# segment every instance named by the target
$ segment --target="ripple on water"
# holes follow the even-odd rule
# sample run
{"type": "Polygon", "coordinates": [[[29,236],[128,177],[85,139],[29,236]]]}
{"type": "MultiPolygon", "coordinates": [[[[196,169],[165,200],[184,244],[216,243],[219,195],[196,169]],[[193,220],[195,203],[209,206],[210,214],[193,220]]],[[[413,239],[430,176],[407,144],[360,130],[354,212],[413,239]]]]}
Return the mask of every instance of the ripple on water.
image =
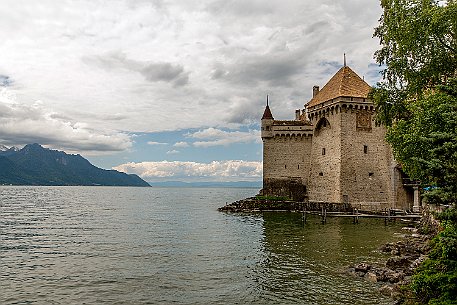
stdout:
{"type": "Polygon", "coordinates": [[[357,260],[371,259],[376,260],[380,254],[373,252],[381,243],[392,239],[398,227],[362,221],[358,227],[344,220],[331,219],[325,227],[311,217],[305,226],[301,221],[301,216],[293,213],[236,215],[217,212],[217,208],[228,202],[254,195],[256,189],[207,189],[77,187],[0,187],[0,259],[1,304],[127,304],[155,304],[159,303],[198,304],[276,304],[280,303],[319,304],[389,304],[390,301],[376,292],[376,285],[340,273],[345,266],[357,260]]]}

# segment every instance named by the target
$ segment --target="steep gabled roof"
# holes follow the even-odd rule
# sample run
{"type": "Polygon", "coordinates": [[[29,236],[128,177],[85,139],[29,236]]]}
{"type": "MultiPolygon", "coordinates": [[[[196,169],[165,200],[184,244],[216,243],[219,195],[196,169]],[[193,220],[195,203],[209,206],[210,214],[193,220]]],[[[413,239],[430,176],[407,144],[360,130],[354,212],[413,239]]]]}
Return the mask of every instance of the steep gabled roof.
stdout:
{"type": "Polygon", "coordinates": [[[371,87],[363,80],[351,69],[347,66],[343,66],[312,99],[308,102],[307,106],[310,107],[315,106],[326,101],[339,97],[354,97],[367,98],[369,91],[370,93],[371,87]]]}

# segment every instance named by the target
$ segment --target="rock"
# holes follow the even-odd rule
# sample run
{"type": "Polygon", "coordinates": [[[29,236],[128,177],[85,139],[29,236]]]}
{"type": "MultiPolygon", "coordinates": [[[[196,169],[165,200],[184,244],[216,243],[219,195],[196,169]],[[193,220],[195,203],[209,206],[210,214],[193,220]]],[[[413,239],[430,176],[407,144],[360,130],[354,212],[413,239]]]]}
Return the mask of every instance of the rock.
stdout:
{"type": "Polygon", "coordinates": [[[402,272],[393,272],[387,275],[389,283],[397,283],[401,281],[404,277],[404,273],[402,272]]]}
{"type": "Polygon", "coordinates": [[[379,288],[380,293],[386,296],[389,296],[390,297],[393,291],[393,287],[391,285],[387,285],[387,284],[379,288]]]}
{"type": "Polygon", "coordinates": [[[374,282],[377,282],[377,277],[375,273],[371,272],[367,272],[365,275],[365,277],[368,281],[376,283],[374,282]]]}
{"type": "Polygon", "coordinates": [[[358,270],[355,274],[360,277],[364,277],[365,276],[365,272],[359,271],[358,270]]]}
{"type": "Polygon", "coordinates": [[[385,253],[388,253],[395,249],[395,247],[393,243],[387,243],[383,245],[380,248],[381,251],[385,253]]]}
{"type": "Polygon", "coordinates": [[[418,229],[413,227],[403,227],[402,230],[408,231],[412,233],[417,233],[418,231],[418,229]]]}
{"type": "Polygon", "coordinates": [[[355,266],[355,271],[357,272],[361,272],[365,273],[371,269],[371,265],[365,263],[361,263],[355,266]]]}
{"type": "Polygon", "coordinates": [[[406,256],[403,256],[399,257],[392,257],[388,259],[385,266],[393,270],[400,269],[404,269],[409,267],[411,263],[410,258],[406,256]]]}
{"type": "Polygon", "coordinates": [[[429,257],[426,255],[421,254],[418,258],[413,261],[409,267],[410,269],[414,269],[416,268],[429,257]]]}

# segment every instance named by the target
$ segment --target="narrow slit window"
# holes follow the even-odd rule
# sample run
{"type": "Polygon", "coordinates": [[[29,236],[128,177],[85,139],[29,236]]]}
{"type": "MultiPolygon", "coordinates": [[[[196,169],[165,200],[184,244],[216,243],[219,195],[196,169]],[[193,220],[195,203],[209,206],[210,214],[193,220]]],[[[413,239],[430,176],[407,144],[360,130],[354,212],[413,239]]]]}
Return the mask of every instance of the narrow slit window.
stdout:
{"type": "Polygon", "coordinates": [[[324,148],[322,148],[322,155],[325,155],[326,153],[326,149],[324,148]]]}
{"type": "Polygon", "coordinates": [[[319,176],[323,176],[323,172],[321,172],[320,171],[319,176]]]}
{"type": "Polygon", "coordinates": [[[368,177],[371,177],[375,174],[372,172],[371,171],[368,175],[370,176],[368,177]]]}
{"type": "Polygon", "coordinates": [[[364,145],[364,153],[367,154],[368,152],[368,146],[366,145],[364,145]]]}

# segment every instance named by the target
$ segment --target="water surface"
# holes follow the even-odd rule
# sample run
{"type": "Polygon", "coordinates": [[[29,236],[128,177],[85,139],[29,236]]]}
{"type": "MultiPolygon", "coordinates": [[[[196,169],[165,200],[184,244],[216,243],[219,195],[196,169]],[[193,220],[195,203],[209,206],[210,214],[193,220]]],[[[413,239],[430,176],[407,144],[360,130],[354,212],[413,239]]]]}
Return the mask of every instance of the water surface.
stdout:
{"type": "Polygon", "coordinates": [[[397,225],[385,226],[382,220],[361,219],[360,224],[354,225],[350,219],[330,218],[325,226],[319,223],[319,218],[309,218],[305,225],[299,213],[272,213],[241,215],[221,213],[216,209],[223,204],[256,194],[257,189],[84,187],[4,187],[0,188],[0,304],[274,304],[391,304],[390,300],[377,293],[378,285],[346,275],[343,271],[348,264],[362,261],[381,262],[385,258],[375,250],[384,242],[394,240],[401,227],[397,225]]]}

